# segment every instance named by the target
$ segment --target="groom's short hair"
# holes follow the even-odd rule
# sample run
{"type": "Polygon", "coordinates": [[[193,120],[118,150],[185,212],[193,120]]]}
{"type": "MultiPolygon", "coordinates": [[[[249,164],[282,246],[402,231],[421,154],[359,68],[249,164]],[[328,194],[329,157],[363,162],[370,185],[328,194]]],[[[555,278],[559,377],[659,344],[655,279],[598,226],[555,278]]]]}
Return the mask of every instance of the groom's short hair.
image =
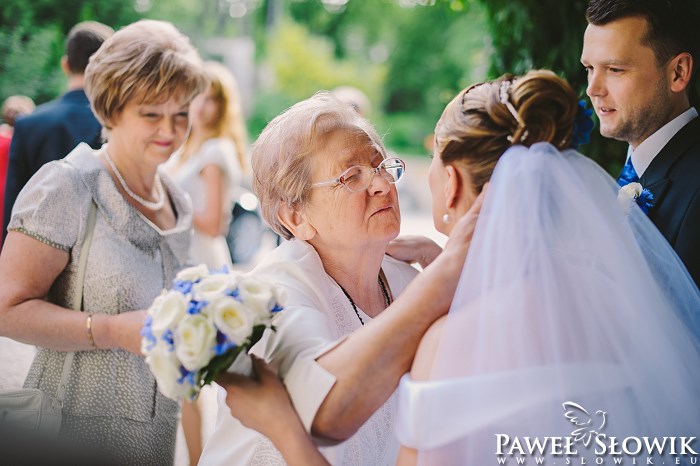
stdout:
{"type": "Polygon", "coordinates": [[[600,26],[621,19],[629,17],[644,17],[647,21],[648,27],[642,43],[648,46],[654,51],[657,61],[660,66],[679,53],[686,52],[691,54],[693,58],[693,75],[697,70],[700,63],[700,57],[697,30],[699,20],[698,15],[698,0],[590,0],[586,12],[587,21],[591,24],[600,26]]]}

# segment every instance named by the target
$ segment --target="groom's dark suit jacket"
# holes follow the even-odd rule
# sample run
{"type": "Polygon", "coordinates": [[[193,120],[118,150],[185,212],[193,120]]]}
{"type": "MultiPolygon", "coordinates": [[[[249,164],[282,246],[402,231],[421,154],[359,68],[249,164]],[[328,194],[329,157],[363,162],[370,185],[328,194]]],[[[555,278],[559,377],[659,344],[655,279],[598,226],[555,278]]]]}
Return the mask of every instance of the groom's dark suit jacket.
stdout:
{"type": "Polygon", "coordinates": [[[672,246],[688,269],[696,284],[700,287],[700,117],[696,117],[678,132],[659,153],[653,160],[641,178],[640,183],[652,192],[656,200],[648,216],[672,246]]]}
{"type": "Polygon", "coordinates": [[[4,239],[11,215],[11,210],[18,195],[26,183],[45,163],[62,158],[81,142],[86,142],[94,148],[100,148],[101,126],[91,111],[90,104],[83,90],[68,91],[58,99],[39,106],[33,113],[18,119],[16,123],[10,149],[6,186],[4,196],[4,213],[2,235],[4,239]]]}

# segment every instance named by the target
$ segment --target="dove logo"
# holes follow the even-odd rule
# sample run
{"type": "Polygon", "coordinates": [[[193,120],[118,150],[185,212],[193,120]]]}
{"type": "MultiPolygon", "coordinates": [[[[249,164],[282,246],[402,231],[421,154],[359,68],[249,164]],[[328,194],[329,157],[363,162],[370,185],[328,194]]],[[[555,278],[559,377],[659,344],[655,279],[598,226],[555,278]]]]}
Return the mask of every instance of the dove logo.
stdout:
{"type": "Polygon", "coordinates": [[[574,441],[581,441],[585,447],[588,447],[594,435],[596,436],[601,435],[606,423],[606,411],[598,410],[592,415],[584,408],[580,405],[571,401],[567,401],[562,404],[565,411],[565,416],[570,422],[576,426],[576,429],[572,431],[571,435],[574,441]]]}

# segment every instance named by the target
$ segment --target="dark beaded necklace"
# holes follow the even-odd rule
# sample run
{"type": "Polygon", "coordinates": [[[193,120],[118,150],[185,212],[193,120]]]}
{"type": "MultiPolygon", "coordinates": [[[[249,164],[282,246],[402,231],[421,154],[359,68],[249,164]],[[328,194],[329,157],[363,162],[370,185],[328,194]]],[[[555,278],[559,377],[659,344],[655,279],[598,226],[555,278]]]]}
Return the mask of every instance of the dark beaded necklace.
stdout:
{"type": "MultiPolygon", "coordinates": [[[[391,303],[390,297],[387,288],[382,279],[380,274],[378,277],[378,281],[384,296],[385,304],[387,308],[391,303]]],[[[345,289],[339,284],[338,285],[341,289],[349,301],[353,308],[360,322],[363,327],[365,325],[363,320],[359,314],[358,310],[356,305],[345,289]]]]}

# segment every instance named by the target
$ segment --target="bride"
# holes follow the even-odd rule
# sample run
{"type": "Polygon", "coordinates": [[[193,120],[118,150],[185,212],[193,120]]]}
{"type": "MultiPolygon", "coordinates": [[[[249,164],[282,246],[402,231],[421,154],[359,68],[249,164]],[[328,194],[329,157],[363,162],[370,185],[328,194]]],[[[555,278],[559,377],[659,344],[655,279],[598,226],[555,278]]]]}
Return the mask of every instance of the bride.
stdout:
{"type": "MultiPolygon", "coordinates": [[[[682,461],[700,449],[693,442],[700,417],[700,351],[696,337],[700,335],[700,294],[674,252],[631,197],[618,192],[616,183],[597,164],[568,148],[580,138],[581,118],[575,94],[566,81],[547,71],[533,71],[518,79],[508,76],[461,91],[446,108],[436,127],[436,148],[429,174],[435,228],[448,235],[455,220],[465,213],[490,179],[490,184],[449,314],[435,323],[424,336],[410,372],[400,384],[397,433],[402,446],[398,464],[516,464],[517,458],[546,458],[545,463],[594,464],[609,456],[627,459],[620,464],[631,464],[633,457],[682,461]],[[649,441],[683,437],[688,443],[669,441],[655,452],[648,447],[649,441]],[[535,440],[543,448],[530,448],[535,440]]],[[[258,381],[232,376],[226,386],[237,402],[231,405],[232,413],[246,424],[265,433],[283,453],[289,464],[325,464],[298,424],[277,378],[258,362],[258,381]]]]}

